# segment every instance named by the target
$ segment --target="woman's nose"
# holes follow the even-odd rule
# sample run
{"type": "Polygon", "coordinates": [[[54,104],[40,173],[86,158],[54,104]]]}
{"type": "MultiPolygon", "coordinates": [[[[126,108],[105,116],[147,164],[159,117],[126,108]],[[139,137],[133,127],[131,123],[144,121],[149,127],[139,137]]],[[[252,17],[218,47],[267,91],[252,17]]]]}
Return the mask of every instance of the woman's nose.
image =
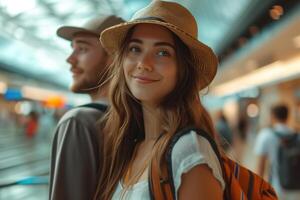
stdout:
{"type": "Polygon", "coordinates": [[[141,70],[145,70],[150,72],[153,71],[153,57],[152,59],[151,55],[144,55],[138,64],[137,68],[141,70]]]}

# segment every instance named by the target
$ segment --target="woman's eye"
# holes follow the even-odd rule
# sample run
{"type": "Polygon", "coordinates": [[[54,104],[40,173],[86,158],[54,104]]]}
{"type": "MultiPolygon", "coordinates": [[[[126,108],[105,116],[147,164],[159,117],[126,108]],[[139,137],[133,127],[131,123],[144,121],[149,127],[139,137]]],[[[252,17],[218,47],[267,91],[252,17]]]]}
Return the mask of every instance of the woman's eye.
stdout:
{"type": "Polygon", "coordinates": [[[161,51],[160,51],[156,54],[159,56],[168,56],[168,57],[172,55],[168,52],[169,51],[163,50],[161,51]]]}
{"type": "Polygon", "coordinates": [[[139,47],[136,47],[134,46],[129,48],[129,52],[140,52],[141,51],[139,47]]]}

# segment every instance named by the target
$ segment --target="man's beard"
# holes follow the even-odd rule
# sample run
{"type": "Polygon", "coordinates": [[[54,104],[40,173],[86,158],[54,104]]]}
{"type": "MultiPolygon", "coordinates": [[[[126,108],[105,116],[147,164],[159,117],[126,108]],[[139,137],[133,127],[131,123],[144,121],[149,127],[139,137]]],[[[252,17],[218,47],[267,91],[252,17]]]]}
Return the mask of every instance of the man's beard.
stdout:
{"type": "Polygon", "coordinates": [[[98,76],[100,78],[96,78],[96,80],[92,81],[88,81],[84,80],[77,83],[75,80],[71,86],[70,85],[70,90],[75,93],[81,94],[85,94],[94,93],[98,91],[106,84],[107,75],[108,74],[102,71],[101,71],[98,76]]]}

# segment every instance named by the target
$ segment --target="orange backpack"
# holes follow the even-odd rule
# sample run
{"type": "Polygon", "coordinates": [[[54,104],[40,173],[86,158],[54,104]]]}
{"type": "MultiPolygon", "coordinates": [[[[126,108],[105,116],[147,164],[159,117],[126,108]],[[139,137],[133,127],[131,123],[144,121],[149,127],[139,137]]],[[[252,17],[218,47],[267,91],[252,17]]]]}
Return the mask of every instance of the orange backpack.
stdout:
{"type": "Polygon", "coordinates": [[[236,162],[230,159],[226,155],[221,155],[215,142],[205,131],[191,127],[182,130],[176,133],[172,138],[167,149],[165,156],[165,160],[161,163],[162,175],[159,174],[159,164],[156,159],[152,159],[151,163],[151,167],[149,173],[149,187],[151,199],[158,200],[175,200],[175,189],[172,174],[172,162],[171,158],[172,150],[175,144],[179,139],[181,137],[191,131],[195,131],[199,135],[207,139],[210,143],[218,158],[220,162],[223,174],[223,178],[226,185],[223,200],[276,200],[278,199],[274,190],[269,183],[265,182],[262,178],[236,162]]]}

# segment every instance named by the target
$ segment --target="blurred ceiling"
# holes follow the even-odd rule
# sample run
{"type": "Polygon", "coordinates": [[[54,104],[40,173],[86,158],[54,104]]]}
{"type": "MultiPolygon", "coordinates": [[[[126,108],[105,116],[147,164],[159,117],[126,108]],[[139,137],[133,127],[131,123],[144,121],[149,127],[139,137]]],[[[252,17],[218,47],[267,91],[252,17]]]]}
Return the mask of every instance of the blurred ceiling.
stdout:
{"type": "Polygon", "coordinates": [[[212,93],[223,97],[235,94],[235,96],[257,90],[266,86],[273,85],[286,81],[300,78],[300,3],[289,13],[287,17],[282,20],[275,25],[270,26],[260,33],[260,37],[254,38],[246,44],[232,56],[224,62],[222,68],[218,70],[217,75],[212,85],[213,90],[212,93]]]}
{"type": "MultiPolygon", "coordinates": [[[[70,0],[66,1],[52,0],[1,0],[0,3],[0,69],[20,74],[43,81],[49,82],[63,88],[67,88],[71,80],[69,73],[69,67],[65,60],[70,50],[70,43],[61,39],[56,36],[56,31],[59,26],[66,25],[78,25],[95,16],[104,15],[114,13],[128,20],[136,10],[148,4],[151,0],[70,0]]],[[[215,52],[219,55],[244,31],[246,27],[260,15],[266,8],[272,4],[275,0],[186,0],[176,0],[180,3],[189,8],[198,21],[199,29],[199,39],[213,48],[215,52]]]]}

